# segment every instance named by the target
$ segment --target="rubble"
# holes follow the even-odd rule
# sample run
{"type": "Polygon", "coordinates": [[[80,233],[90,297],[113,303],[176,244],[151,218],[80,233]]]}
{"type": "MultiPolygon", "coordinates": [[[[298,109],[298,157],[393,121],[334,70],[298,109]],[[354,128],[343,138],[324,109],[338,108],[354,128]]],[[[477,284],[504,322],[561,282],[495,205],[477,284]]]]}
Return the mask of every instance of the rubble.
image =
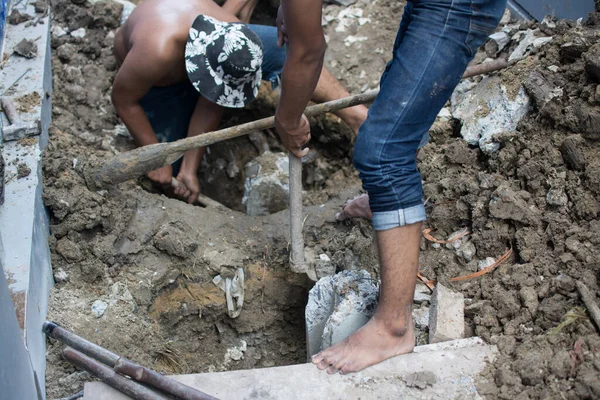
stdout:
{"type": "Polygon", "coordinates": [[[375,311],[379,292],[377,282],[373,280],[367,271],[343,271],[333,276],[321,278],[310,291],[305,313],[308,356],[309,359],[318,352],[342,340],[367,323],[375,311]]]}
{"type": "Polygon", "coordinates": [[[457,293],[450,290],[438,283],[434,289],[431,300],[429,320],[429,343],[436,343],[463,338],[465,334],[464,329],[464,297],[462,293],[457,293]]]}
{"type": "Polygon", "coordinates": [[[454,93],[451,100],[453,117],[462,121],[461,136],[471,145],[478,145],[484,152],[489,153],[497,151],[500,147],[497,141],[498,135],[515,131],[519,122],[528,112],[530,108],[530,100],[523,88],[519,88],[516,96],[512,97],[500,78],[495,75],[484,79],[469,90],[465,89],[471,84],[467,81],[463,81],[454,93]]]}
{"type": "Polygon", "coordinates": [[[246,179],[244,196],[242,200],[243,209],[247,215],[256,216],[271,214],[286,209],[289,196],[289,171],[288,156],[283,153],[276,153],[266,152],[246,165],[245,172],[246,179]]]}
{"type": "Polygon", "coordinates": [[[107,303],[101,300],[97,300],[92,304],[91,309],[91,311],[93,315],[97,318],[99,318],[103,316],[106,311],[108,307],[107,303]]]}

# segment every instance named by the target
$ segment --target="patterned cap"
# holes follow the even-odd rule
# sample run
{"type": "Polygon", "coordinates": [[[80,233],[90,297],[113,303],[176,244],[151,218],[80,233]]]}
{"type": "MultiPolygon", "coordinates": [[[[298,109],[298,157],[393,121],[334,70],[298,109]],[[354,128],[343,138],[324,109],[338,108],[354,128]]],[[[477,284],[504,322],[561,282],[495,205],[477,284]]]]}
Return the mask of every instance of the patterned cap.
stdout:
{"type": "Polygon", "coordinates": [[[259,37],[243,23],[228,23],[219,21],[209,16],[199,15],[195,20],[190,28],[185,50],[185,63],[188,76],[194,87],[202,96],[219,105],[232,108],[242,108],[256,97],[262,77],[261,65],[263,57],[262,44],[259,37]]]}

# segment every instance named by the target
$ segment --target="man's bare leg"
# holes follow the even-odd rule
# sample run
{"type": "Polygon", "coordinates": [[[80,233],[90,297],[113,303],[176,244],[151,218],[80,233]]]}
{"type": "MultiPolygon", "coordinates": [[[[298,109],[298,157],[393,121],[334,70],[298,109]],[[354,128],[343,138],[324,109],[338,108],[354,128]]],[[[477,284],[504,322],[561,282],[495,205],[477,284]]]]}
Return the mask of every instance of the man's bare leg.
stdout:
{"type": "MultiPolygon", "coordinates": [[[[341,84],[327,69],[323,67],[321,74],[314,92],[312,98],[313,101],[320,103],[350,96],[349,92],[344,88],[341,84]]],[[[367,119],[368,108],[363,105],[360,105],[340,110],[334,113],[341,118],[356,134],[362,123],[367,119]]]]}
{"type": "Polygon", "coordinates": [[[415,344],[414,329],[411,312],[417,273],[421,228],[421,222],[376,233],[381,267],[381,289],[378,307],[372,319],[364,326],[344,340],[316,354],[312,359],[319,369],[324,370],[331,374],[338,372],[345,373],[356,372],[395,356],[412,352],[415,344]]]}

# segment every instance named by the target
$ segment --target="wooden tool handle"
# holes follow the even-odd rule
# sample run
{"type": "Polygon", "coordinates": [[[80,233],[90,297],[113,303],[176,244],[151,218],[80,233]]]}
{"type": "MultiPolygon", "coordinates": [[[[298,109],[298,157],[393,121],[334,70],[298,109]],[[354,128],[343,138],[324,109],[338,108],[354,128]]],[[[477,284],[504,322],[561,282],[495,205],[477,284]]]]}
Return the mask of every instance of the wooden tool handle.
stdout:
{"type": "MultiPolygon", "coordinates": [[[[119,154],[103,163],[98,167],[85,168],[84,173],[87,185],[93,189],[100,189],[132,179],[151,171],[171,164],[182,156],[188,150],[213,144],[222,141],[245,135],[258,130],[264,130],[274,127],[274,116],[228,128],[183,139],[169,143],[160,143],[142,147],[119,154]]],[[[373,89],[363,93],[311,106],[305,110],[305,116],[314,116],[374,101],[380,89],[373,89]]],[[[462,79],[505,68],[507,64],[505,60],[501,59],[467,68],[462,79]]]]}
{"type": "MultiPolygon", "coordinates": [[[[216,201],[202,194],[199,194],[197,198],[196,202],[206,207],[222,207],[227,209],[227,207],[216,201]]],[[[184,186],[185,185],[173,177],[170,185],[174,188],[179,188],[184,186]]]]}

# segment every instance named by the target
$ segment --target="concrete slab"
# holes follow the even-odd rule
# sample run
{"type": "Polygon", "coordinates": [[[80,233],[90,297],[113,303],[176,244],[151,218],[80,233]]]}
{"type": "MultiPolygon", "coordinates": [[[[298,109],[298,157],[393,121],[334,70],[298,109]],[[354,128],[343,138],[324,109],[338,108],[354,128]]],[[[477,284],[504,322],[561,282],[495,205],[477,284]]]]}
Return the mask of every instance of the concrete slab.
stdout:
{"type": "MultiPolygon", "coordinates": [[[[177,376],[173,378],[204,391],[222,400],[260,399],[269,400],[340,399],[348,400],[357,399],[397,399],[401,398],[420,399],[480,399],[475,386],[475,381],[488,362],[492,362],[497,356],[496,346],[485,345],[478,337],[429,346],[420,346],[416,352],[394,358],[355,374],[345,375],[329,375],[310,364],[305,364],[282,367],[177,376]]],[[[130,398],[100,382],[86,383],[84,390],[84,400],[126,400],[130,398]]]]}
{"type": "MultiPolygon", "coordinates": [[[[10,55],[15,45],[23,39],[33,40],[38,49],[36,58],[28,59],[15,55],[9,56],[0,72],[0,95],[11,98],[20,112],[21,119],[27,123],[41,122],[41,134],[23,141],[3,142],[2,154],[5,162],[5,202],[0,208],[0,235],[4,245],[5,253],[3,258],[4,272],[15,307],[18,322],[40,386],[44,388],[45,360],[45,338],[40,328],[46,317],[48,293],[52,283],[52,275],[48,242],[48,218],[42,200],[42,170],[41,153],[48,140],[48,129],[51,119],[51,101],[52,83],[49,32],[50,18],[47,14],[34,25],[23,23],[16,25],[7,25],[4,43],[5,55],[10,55]],[[28,169],[30,174],[22,176],[28,169]]],[[[23,4],[18,7],[21,12],[36,16],[33,5],[23,4]]],[[[2,125],[6,127],[9,121],[2,115],[2,125]]]]}

